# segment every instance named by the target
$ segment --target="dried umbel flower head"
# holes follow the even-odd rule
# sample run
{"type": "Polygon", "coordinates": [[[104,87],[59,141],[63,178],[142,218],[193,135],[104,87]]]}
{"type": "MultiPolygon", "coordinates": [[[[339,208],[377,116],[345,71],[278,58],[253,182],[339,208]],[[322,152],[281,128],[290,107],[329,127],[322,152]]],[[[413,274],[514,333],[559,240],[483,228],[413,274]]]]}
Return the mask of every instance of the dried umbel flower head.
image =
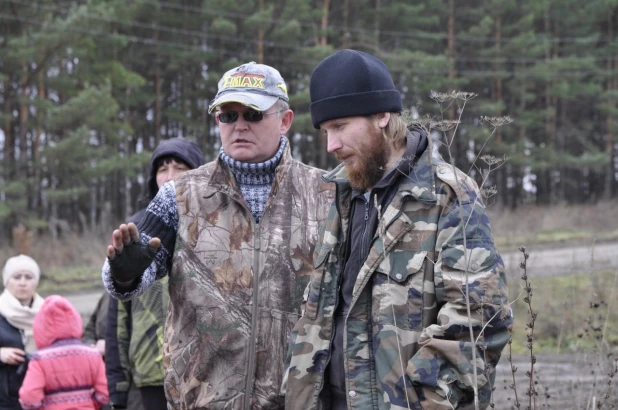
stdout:
{"type": "Polygon", "coordinates": [[[508,160],[508,157],[504,156],[502,157],[498,157],[488,154],[480,157],[480,159],[488,165],[491,166],[502,164],[508,160]]]}
{"type": "Polygon", "coordinates": [[[512,117],[508,116],[494,117],[481,116],[480,118],[480,122],[483,123],[489,124],[491,127],[495,128],[510,124],[514,121],[512,117]]]}
{"type": "Polygon", "coordinates": [[[450,93],[443,93],[431,90],[430,94],[430,98],[439,103],[444,103],[456,99],[456,92],[454,91],[450,93]]]}
{"type": "Polygon", "coordinates": [[[426,130],[426,131],[430,131],[433,127],[433,123],[434,124],[438,121],[435,117],[428,114],[425,115],[417,119],[410,121],[410,125],[413,126],[418,126],[426,130]]]}
{"type": "Polygon", "coordinates": [[[454,128],[461,123],[457,120],[441,120],[443,121],[438,121],[431,124],[431,128],[436,130],[438,131],[445,132],[450,130],[454,128]]]}
{"type": "Polygon", "coordinates": [[[476,93],[468,92],[456,91],[452,91],[449,93],[445,93],[437,92],[432,90],[430,93],[430,98],[439,103],[443,103],[455,100],[468,101],[476,97],[477,95],[476,93]]]}
{"type": "Polygon", "coordinates": [[[476,97],[478,94],[470,92],[456,92],[456,99],[464,101],[468,101],[476,97]]]}
{"type": "Polygon", "coordinates": [[[496,186],[490,186],[492,187],[488,187],[481,190],[481,194],[484,198],[488,199],[497,194],[498,190],[497,190],[496,186]]]}

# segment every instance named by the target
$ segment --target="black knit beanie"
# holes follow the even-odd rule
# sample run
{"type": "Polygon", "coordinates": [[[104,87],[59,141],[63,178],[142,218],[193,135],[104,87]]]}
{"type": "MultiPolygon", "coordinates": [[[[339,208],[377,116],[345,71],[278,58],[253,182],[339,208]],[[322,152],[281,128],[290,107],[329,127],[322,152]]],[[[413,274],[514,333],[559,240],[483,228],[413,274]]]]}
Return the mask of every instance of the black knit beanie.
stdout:
{"type": "Polygon", "coordinates": [[[385,112],[399,112],[403,110],[401,96],[393,82],[389,69],[380,59],[364,52],[349,49],[345,49],[335,53],[319,63],[312,73],[310,83],[311,113],[313,126],[318,130],[321,123],[332,119],[375,114],[385,112]]]}

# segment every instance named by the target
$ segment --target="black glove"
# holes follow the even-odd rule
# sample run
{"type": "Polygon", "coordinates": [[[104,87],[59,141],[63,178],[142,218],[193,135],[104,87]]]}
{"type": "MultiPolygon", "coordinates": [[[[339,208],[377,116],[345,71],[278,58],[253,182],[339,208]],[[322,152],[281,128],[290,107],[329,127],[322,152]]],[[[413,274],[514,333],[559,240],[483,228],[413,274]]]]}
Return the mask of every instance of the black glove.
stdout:
{"type": "Polygon", "coordinates": [[[26,353],[24,358],[24,362],[20,363],[16,370],[16,374],[19,376],[23,376],[26,372],[28,367],[28,364],[31,359],[31,355],[27,353],[26,353]]]}
{"type": "Polygon", "coordinates": [[[119,252],[115,249],[115,255],[113,259],[108,258],[112,278],[117,282],[124,284],[128,284],[136,281],[151,264],[158,250],[138,241],[133,241],[128,245],[124,245],[123,250],[119,252]]]}

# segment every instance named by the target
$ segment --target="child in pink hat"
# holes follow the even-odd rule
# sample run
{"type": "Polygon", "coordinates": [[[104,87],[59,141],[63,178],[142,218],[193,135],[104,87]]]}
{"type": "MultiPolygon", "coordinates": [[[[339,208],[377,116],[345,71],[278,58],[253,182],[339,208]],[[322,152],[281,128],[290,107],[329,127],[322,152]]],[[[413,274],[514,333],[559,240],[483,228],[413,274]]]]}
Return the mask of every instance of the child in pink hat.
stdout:
{"type": "Polygon", "coordinates": [[[109,402],[109,397],[104,362],[97,350],[79,342],[83,332],[82,318],[67,299],[57,295],[47,297],[35,318],[33,328],[35,341],[39,350],[32,355],[25,378],[19,393],[21,406],[26,410],[34,409],[57,410],[91,410],[98,409],[109,402]]]}

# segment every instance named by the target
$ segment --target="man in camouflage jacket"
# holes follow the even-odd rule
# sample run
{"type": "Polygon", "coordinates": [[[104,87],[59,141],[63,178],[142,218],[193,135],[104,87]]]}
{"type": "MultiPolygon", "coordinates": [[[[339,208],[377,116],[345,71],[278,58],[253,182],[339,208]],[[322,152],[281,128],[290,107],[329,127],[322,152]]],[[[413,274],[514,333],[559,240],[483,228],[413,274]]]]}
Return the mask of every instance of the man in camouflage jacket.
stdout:
{"type": "MultiPolygon", "coordinates": [[[[132,410],[167,410],[164,388],[164,367],[162,361],[162,349],[165,323],[168,307],[168,277],[155,282],[139,296],[123,303],[111,297],[106,315],[105,352],[105,362],[110,398],[114,409],[126,408],[132,410]]],[[[160,142],[151,155],[147,184],[148,193],[145,199],[149,202],[155,197],[161,186],[186,171],[200,167],[205,163],[203,154],[197,142],[184,138],[171,138],[160,142]]],[[[129,217],[128,221],[138,224],[146,213],[146,207],[129,217]]]]}
{"type": "Polygon", "coordinates": [[[422,129],[407,129],[399,114],[402,108],[400,96],[384,63],[371,55],[353,50],[342,50],[324,60],[313,72],[310,85],[312,121],[328,138],[328,150],[344,163],[325,176],[325,181],[336,183],[336,199],[330,211],[321,243],[317,247],[310,283],[305,292],[301,318],[292,331],[283,386],[286,397],[286,409],[327,409],[344,410],[387,409],[474,409],[474,388],[478,388],[479,408],[486,408],[489,402],[496,364],[509,337],[508,328],[512,322],[503,263],[495,248],[489,224],[477,185],[470,177],[443,161],[422,129]],[[470,326],[475,337],[471,343],[470,326]]]}
{"type": "Polygon", "coordinates": [[[178,410],[209,409],[282,409],[284,404],[280,389],[289,334],[298,317],[303,290],[307,285],[319,227],[324,220],[333,197],[333,187],[321,179],[323,171],[304,165],[292,158],[285,134],[291,125],[294,113],[289,109],[286,86],[278,71],[266,65],[247,63],[228,71],[219,82],[219,91],[210,107],[216,113],[222,144],[219,158],[162,186],[139,225],[122,225],[114,231],[103,270],[103,280],[109,292],[116,298],[127,299],[140,294],[157,279],[169,276],[169,308],[166,322],[163,359],[166,368],[165,390],[169,407],[178,410]]]}

